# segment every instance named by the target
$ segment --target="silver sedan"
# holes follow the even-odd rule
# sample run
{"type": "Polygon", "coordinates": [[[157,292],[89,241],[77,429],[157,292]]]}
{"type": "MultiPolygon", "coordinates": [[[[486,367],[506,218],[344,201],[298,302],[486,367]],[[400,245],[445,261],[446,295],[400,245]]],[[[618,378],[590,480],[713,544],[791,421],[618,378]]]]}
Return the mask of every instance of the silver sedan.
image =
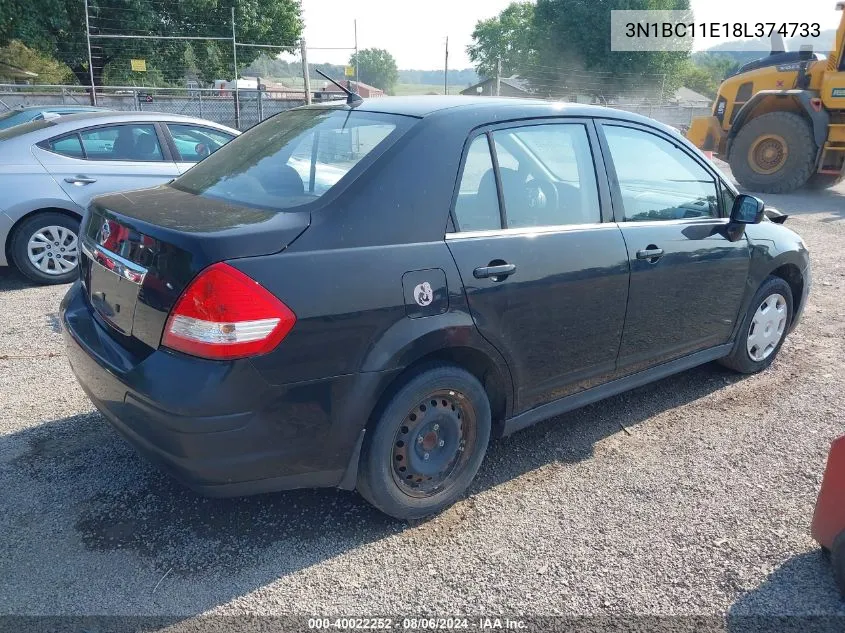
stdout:
{"type": "Polygon", "coordinates": [[[161,113],[127,113],[103,112],[81,114],[31,122],[0,131],[0,246],[0,266],[13,264],[26,276],[35,282],[47,284],[64,283],[74,280],[78,259],[77,234],[81,217],[92,198],[107,193],[155,186],[172,180],[239,134],[236,130],[202,119],[161,113]]]}

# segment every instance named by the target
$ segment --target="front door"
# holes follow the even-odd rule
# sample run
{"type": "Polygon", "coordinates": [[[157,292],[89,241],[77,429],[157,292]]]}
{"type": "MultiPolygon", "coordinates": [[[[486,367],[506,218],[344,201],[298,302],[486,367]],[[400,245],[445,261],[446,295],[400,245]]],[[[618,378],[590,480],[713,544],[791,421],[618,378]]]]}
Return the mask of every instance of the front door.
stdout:
{"type": "Polygon", "coordinates": [[[731,243],[725,236],[728,210],[722,209],[717,178],[670,137],[643,128],[607,122],[600,126],[609,155],[608,168],[613,184],[615,214],[626,243],[630,262],[631,278],[625,329],[620,350],[619,368],[622,373],[631,373],[692,353],[728,342],[738,318],[750,263],[750,250],[746,238],[731,243]]]}
{"type": "Polygon", "coordinates": [[[602,223],[600,199],[590,141],[591,129],[586,123],[559,122],[497,129],[477,136],[469,146],[453,217],[456,229],[446,240],[461,274],[473,318],[482,335],[502,353],[509,365],[517,392],[516,412],[521,412],[594,385],[613,374],[621,337],[628,289],[628,258],[621,232],[613,222],[602,223]]]}
{"type": "Polygon", "coordinates": [[[34,149],[37,158],[62,188],[71,200],[84,210],[93,198],[99,195],[120,191],[151,187],[168,182],[179,175],[176,164],[165,156],[155,124],[147,122],[94,127],[52,139],[34,149]]]}

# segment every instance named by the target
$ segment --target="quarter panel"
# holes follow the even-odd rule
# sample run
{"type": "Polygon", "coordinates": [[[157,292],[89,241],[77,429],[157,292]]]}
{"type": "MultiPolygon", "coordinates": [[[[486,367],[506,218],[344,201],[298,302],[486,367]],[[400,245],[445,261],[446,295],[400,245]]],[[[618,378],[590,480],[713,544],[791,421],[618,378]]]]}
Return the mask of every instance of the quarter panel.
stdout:
{"type": "Polygon", "coordinates": [[[275,255],[235,260],[228,262],[260,283],[283,301],[298,316],[295,327],[274,351],[252,360],[267,381],[274,385],[366,371],[381,371],[397,369],[412,361],[414,354],[408,350],[421,335],[432,330],[457,331],[471,322],[461,311],[464,300],[460,279],[445,243],[441,240],[436,242],[305,252],[284,251],[275,255]],[[408,318],[401,279],[407,271],[437,270],[445,271],[450,311],[441,315],[408,318]]]}

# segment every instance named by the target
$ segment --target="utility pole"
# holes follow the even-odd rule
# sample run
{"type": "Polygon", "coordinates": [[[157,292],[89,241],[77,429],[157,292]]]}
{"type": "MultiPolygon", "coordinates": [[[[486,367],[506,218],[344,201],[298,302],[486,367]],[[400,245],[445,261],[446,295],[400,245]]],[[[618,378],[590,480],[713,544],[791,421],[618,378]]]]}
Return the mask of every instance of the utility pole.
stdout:
{"type": "Polygon", "coordinates": [[[444,80],[444,94],[448,96],[448,68],[449,48],[448,44],[449,40],[448,36],[446,37],[445,52],[444,80]]]}
{"type": "Polygon", "coordinates": [[[355,70],[356,92],[358,92],[360,84],[359,79],[359,60],[358,56],[359,52],[358,48],[357,31],[357,18],[354,21],[354,35],[355,57],[355,70]]]}
{"type": "Polygon", "coordinates": [[[497,58],[497,66],[495,88],[495,93],[497,97],[500,96],[501,90],[501,81],[502,67],[501,58],[497,58]]]}
{"type": "Polygon", "coordinates": [[[303,70],[304,89],[306,105],[310,105],[312,101],[310,82],[309,70],[307,58],[307,48],[305,39],[301,39],[301,54],[303,70]]]}
{"type": "Polygon", "coordinates": [[[85,0],[84,3],[87,45],[89,66],[89,73],[91,85],[91,97],[92,105],[97,106],[97,100],[94,77],[92,57],[90,33],[88,0],[85,0]]]}
{"type": "Polygon", "coordinates": [[[239,80],[237,62],[237,45],[235,19],[235,9],[233,5],[231,9],[232,33],[233,56],[234,74],[235,89],[234,94],[234,107],[236,128],[240,131],[240,119],[239,96],[239,80]]]}

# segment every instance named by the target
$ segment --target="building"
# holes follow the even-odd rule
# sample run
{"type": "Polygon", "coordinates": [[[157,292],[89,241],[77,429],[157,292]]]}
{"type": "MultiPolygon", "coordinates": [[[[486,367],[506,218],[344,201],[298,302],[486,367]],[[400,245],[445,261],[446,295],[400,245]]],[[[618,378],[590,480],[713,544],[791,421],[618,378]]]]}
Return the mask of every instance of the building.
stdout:
{"type": "MultiPolygon", "coordinates": [[[[514,97],[531,97],[533,94],[527,81],[517,75],[506,78],[499,79],[499,96],[514,97]]],[[[496,96],[496,78],[492,78],[484,80],[461,91],[461,95],[480,96],[496,96]]]]}
{"type": "MultiPolygon", "coordinates": [[[[376,98],[385,96],[384,91],[380,89],[362,82],[358,82],[350,80],[339,80],[339,83],[343,84],[349,89],[355,92],[364,98],[376,98]]],[[[340,88],[329,82],[324,82],[322,89],[315,90],[319,98],[319,93],[327,93],[325,97],[326,99],[338,97],[338,94],[345,94],[340,88]]]]}
{"type": "Polygon", "coordinates": [[[38,77],[38,74],[1,61],[0,62],[0,83],[14,83],[21,84],[30,83],[38,77]]]}
{"type": "Polygon", "coordinates": [[[696,92],[686,87],[680,87],[675,92],[672,99],[676,104],[686,107],[708,107],[713,103],[711,98],[696,92]]]}

